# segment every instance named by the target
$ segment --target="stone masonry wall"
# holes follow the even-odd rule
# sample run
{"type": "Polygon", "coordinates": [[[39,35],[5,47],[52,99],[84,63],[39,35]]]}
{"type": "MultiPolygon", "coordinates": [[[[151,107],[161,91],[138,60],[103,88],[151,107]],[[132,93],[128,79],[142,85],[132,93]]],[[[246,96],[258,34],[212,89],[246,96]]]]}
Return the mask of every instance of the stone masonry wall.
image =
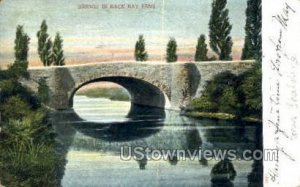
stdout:
{"type": "Polygon", "coordinates": [[[50,89],[50,102],[49,106],[55,109],[67,109],[71,107],[70,102],[77,89],[86,84],[95,81],[99,81],[107,79],[117,83],[123,84],[133,94],[143,95],[148,98],[135,99],[135,102],[139,102],[146,106],[148,101],[150,106],[156,105],[161,108],[160,102],[156,104],[152,100],[156,97],[150,98],[152,94],[141,94],[147,92],[147,89],[152,89],[152,93],[156,93],[160,95],[164,92],[171,104],[171,109],[179,109],[189,104],[192,98],[200,96],[206,82],[218,73],[225,71],[230,71],[237,74],[249,69],[253,63],[252,61],[243,61],[241,62],[192,62],[188,63],[182,62],[173,63],[157,62],[106,62],[91,64],[71,66],[56,67],[34,68],[29,70],[32,80],[25,83],[31,87],[36,88],[36,82],[39,78],[43,77],[47,78],[47,83],[50,89]],[[125,77],[128,80],[133,79],[139,84],[128,84],[124,83],[125,77]],[[147,86],[148,83],[153,86],[147,86]],[[139,85],[138,88],[134,86],[139,85]]]}

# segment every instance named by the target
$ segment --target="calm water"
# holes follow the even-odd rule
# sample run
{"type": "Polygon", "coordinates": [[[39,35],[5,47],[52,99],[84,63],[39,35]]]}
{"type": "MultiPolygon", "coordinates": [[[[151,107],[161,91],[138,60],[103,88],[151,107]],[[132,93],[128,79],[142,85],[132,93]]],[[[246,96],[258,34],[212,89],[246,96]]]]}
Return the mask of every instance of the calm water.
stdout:
{"type": "MultiPolygon", "coordinates": [[[[155,109],[131,107],[129,102],[112,101],[100,98],[88,98],[84,96],[74,96],[74,110],[60,112],[53,114],[53,119],[58,136],[68,149],[66,157],[67,161],[61,185],[65,187],[122,186],[202,186],[234,186],[238,187],[251,186],[260,186],[258,180],[261,176],[260,162],[240,160],[231,162],[220,170],[233,166],[237,176],[227,180],[223,177],[221,182],[212,179],[211,171],[221,160],[192,160],[185,154],[186,160],[174,157],[163,160],[134,160],[124,161],[120,159],[121,147],[140,147],[163,150],[187,150],[194,151],[202,147],[202,149],[234,149],[238,152],[247,149],[261,148],[261,130],[259,125],[236,122],[228,122],[212,120],[196,120],[181,116],[175,111],[164,111],[155,109]]],[[[226,177],[231,175],[225,172],[226,177]]]]}

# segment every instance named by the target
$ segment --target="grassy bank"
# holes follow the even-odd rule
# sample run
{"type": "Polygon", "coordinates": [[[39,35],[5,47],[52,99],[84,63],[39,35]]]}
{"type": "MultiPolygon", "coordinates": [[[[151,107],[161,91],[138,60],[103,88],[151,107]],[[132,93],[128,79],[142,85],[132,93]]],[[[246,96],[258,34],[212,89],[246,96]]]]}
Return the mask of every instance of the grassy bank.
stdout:
{"type": "Polygon", "coordinates": [[[247,117],[239,118],[235,115],[234,114],[222,113],[218,113],[204,112],[200,112],[195,111],[191,112],[187,112],[183,114],[183,115],[194,118],[201,119],[206,118],[213,119],[230,120],[240,120],[250,122],[257,122],[261,123],[263,121],[260,119],[251,117],[247,117]]]}
{"type": "Polygon", "coordinates": [[[124,89],[120,88],[93,88],[95,89],[90,89],[86,90],[78,91],[77,95],[84,95],[88,97],[95,98],[99,97],[108,98],[112,100],[125,101],[130,101],[130,97],[124,89]]]}
{"type": "Polygon", "coordinates": [[[62,178],[66,160],[65,158],[66,152],[62,144],[55,139],[56,135],[52,126],[48,119],[48,110],[42,107],[47,101],[49,97],[47,85],[43,85],[44,81],[39,80],[38,93],[34,93],[28,88],[23,86],[18,80],[28,75],[25,62],[19,62],[12,65],[8,70],[0,71],[0,111],[1,115],[0,132],[0,182],[5,186],[14,186],[37,187],[42,186],[46,187],[55,186],[60,186],[60,182],[62,178]]]}

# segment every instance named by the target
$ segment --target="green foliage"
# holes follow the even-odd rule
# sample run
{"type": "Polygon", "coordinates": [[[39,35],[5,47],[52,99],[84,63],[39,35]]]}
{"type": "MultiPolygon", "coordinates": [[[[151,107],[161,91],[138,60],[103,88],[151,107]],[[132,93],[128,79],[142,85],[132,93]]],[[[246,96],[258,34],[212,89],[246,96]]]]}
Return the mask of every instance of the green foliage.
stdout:
{"type": "MultiPolygon", "coordinates": [[[[32,109],[37,109],[35,108],[39,107],[39,103],[37,99],[29,89],[22,86],[23,85],[16,80],[14,79],[7,79],[5,80],[0,81],[0,86],[1,90],[0,97],[0,105],[2,105],[5,101],[11,97],[16,96],[20,97],[23,100],[27,103],[29,104],[32,109]]],[[[0,108],[0,113],[1,111],[1,106],[0,108]]]]}
{"type": "Polygon", "coordinates": [[[27,62],[28,55],[29,47],[28,47],[30,39],[26,33],[24,33],[23,26],[18,25],[17,27],[15,43],[15,48],[14,46],[15,52],[15,63],[22,63],[26,64],[26,67],[28,64],[28,60],[27,62]]]}
{"type": "Polygon", "coordinates": [[[228,113],[238,113],[239,106],[238,99],[238,94],[237,96],[235,89],[234,91],[234,87],[229,87],[222,90],[222,94],[220,98],[219,99],[219,110],[222,111],[226,111],[228,113]]]}
{"type": "Polygon", "coordinates": [[[177,44],[175,39],[174,38],[170,38],[170,39],[167,45],[167,49],[166,53],[167,51],[166,61],[169,62],[176,62],[178,57],[177,56],[176,52],[177,50],[177,44]]]}
{"type": "Polygon", "coordinates": [[[216,103],[210,101],[207,96],[203,96],[197,99],[195,99],[192,101],[192,105],[194,108],[194,110],[198,111],[213,112],[217,112],[218,107],[217,107],[216,103]]]}
{"type": "Polygon", "coordinates": [[[27,79],[29,78],[29,74],[27,70],[28,66],[28,64],[26,63],[19,63],[15,62],[15,63],[9,66],[7,73],[8,77],[5,78],[8,78],[9,77],[13,79],[18,80],[21,78],[25,78],[27,79]]]}
{"type": "Polygon", "coordinates": [[[52,57],[53,65],[57,66],[61,66],[65,65],[64,60],[65,60],[64,57],[62,46],[63,40],[62,40],[60,35],[58,32],[55,37],[55,38],[52,50],[52,57]]]}
{"type": "Polygon", "coordinates": [[[45,20],[44,19],[41,25],[40,30],[37,34],[38,40],[38,53],[41,60],[44,66],[50,66],[52,62],[51,57],[52,59],[51,51],[52,43],[50,38],[47,32],[48,28],[45,20]]]}
{"type": "Polygon", "coordinates": [[[42,186],[59,186],[60,176],[58,174],[62,168],[65,162],[64,155],[56,152],[54,148],[54,137],[50,127],[45,126],[41,126],[43,115],[38,115],[40,113],[34,113],[36,115],[32,117],[28,117],[22,120],[10,120],[3,129],[4,133],[8,135],[4,140],[0,142],[0,149],[2,153],[0,156],[0,167],[1,171],[0,176],[2,184],[9,186],[26,186],[30,187],[35,186],[37,187],[42,186]],[[37,126],[33,124],[39,124],[37,126]]]}
{"type": "Polygon", "coordinates": [[[229,72],[222,72],[224,73],[217,74],[211,82],[210,80],[207,84],[207,88],[205,91],[205,95],[207,95],[209,101],[214,103],[215,106],[217,106],[217,112],[234,113],[238,110],[237,105],[238,105],[236,92],[234,90],[236,89],[238,82],[237,76],[229,72]]]}
{"type": "Polygon", "coordinates": [[[258,119],[262,119],[262,100],[261,85],[262,79],[261,68],[259,64],[256,64],[249,70],[243,73],[238,76],[233,74],[229,72],[225,72],[218,74],[210,81],[208,81],[202,93],[202,96],[193,100],[191,105],[194,111],[203,112],[209,112],[228,113],[236,115],[238,118],[243,117],[253,117],[258,119]]]}
{"type": "Polygon", "coordinates": [[[259,61],[260,61],[262,53],[261,34],[261,15],[262,17],[261,8],[261,0],[248,0],[247,4],[246,15],[246,20],[245,31],[246,33],[244,46],[242,54],[242,59],[255,59],[259,61]]]}
{"type": "Polygon", "coordinates": [[[242,76],[241,86],[240,86],[239,90],[244,100],[244,112],[248,115],[253,116],[257,116],[261,117],[262,113],[262,89],[261,91],[262,85],[262,73],[261,66],[260,64],[256,64],[250,71],[245,72],[242,76]]]}
{"type": "Polygon", "coordinates": [[[28,63],[28,57],[29,43],[30,39],[26,33],[24,33],[23,26],[18,25],[16,31],[15,48],[14,46],[15,54],[15,63],[9,67],[8,76],[13,78],[18,79],[22,77],[28,78],[29,76],[28,71],[27,73],[28,63]]]}
{"type": "Polygon", "coordinates": [[[9,78],[8,71],[2,70],[0,66],[0,81],[6,79],[8,79],[9,78]]]}
{"type": "Polygon", "coordinates": [[[219,55],[219,59],[222,60],[231,60],[232,45],[233,45],[232,39],[230,35],[231,30],[233,26],[229,23],[229,19],[228,14],[229,13],[228,9],[225,9],[227,2],[227,0],[213,0],[212,7],[211,18],[210,16],[209,27],[210,47],[215,53],[219,55]]]}
{"type": "Polygon", "coordinates": [[[4,119],[3,120],[5,121],[11,119],[16,119],[20,120],[21,119],[27,115],[29,110],[30,110],[30,106],[23,100],[18,96],[12,96],[7,99],[1,107],[2,115],[4,119]]]}
{"type": "MultiPolygon", "coordinates": [[[[45,120],[47,113],[39,104],[37,97],[27,88],[18,81],[22,78],[28,78],[27,68],[28,64],[27,60],[28,46],[29,39],[23,31],[22,27],[18,25],[15,43],[15,63],[6,70],[0,70],[0,111],[1,115],[0,148],[0,179],[2,184],[6,186],[24,186],[28,187],[53,186],[60,186],[61,172],[65,163],[64,153],[58,154],[55,147],[57,144],[54,138],[55,136],[51,127],[45,120]]],[[[44,82],[42,80],[38,90],[42,93],[46,90],[44,82]]]]}
{"type": "Polygon", "coordinates": [[[195,61],[204,61],[208,60],[207,53],[208,52],[207,45],[205,42],[205,35],[202,34],[198,39],[198,44],[197,42],[195,57],[195,61]]]}
{"type": "Polygon", "coordinates": [[[49,88],[46,81],[46,78],[40,78],[38,81],[38,94],[37,96],[40,102],[43,103],[47,104],[48,103],[50,98],[49,93],[49,88]]]}
{"type": "Polygon", "coordinates": [[[0,179],[2,184],[6,186],[58,186],[60,181],[59,170],[63,170],[63,165],[65,161],[63,153],[58,154],[54,146],[56,143],[54,138],[55,136],[51,127],[46,125],[44,121],[46,114],[44,110],[40,108],[36,109],[31,106],[31,98],[27,100],[23,98],[28,94],[27,89],[18,84],[12,79],[8,79],[0,81],[0,86],[5,92],[1,92],[0,111],[2,115],[0,138],[0,179]],[[3,93],[5,94],[3,98],[3,93]]]}
{"type": "Polygon", "coordinates": [[[148,55],[145,49],[145,41],[142,34],[141,36],[140,34],[138,41],[136,42],[135,49],[135,53],[134,53],[136,61],[146,61],[148,59],[148,55]]]}

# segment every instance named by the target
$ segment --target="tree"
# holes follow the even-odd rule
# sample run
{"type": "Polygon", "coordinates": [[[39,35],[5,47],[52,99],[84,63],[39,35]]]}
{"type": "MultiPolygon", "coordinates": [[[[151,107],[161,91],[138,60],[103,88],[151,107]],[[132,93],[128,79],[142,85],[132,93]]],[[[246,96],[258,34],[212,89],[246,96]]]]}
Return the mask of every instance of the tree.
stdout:
{"type": "Polygon", "coordinates": [[[16,30],[15,47],[14,46],[15,54],[15,63],[11,66],[9,68],[9,72],[8,70],[9,76],[16,78],[14,79],[18,79],[21,77],[28,77],[29,75],[27,71],[28,65],[28,59],[29,43],[30,39],[26,33],[24,33],[23,26],[18,25],[16,30]]]}
{"type": "Polygon", "coordinates": [[[211,18],[210,16],[209,27],[210,31],[209,32],[210,42],[210,46],[213,51],[218,55],[220,60],[231,60],[232,45],[233,45],[232,39],[230,35],[231,30],[233,26],[229,23],[229,19],[228,14],[229,13],[228,9],[225,9],[227,2],[227,0],[213,0],[212,7],[211,18]]]}
{"type": "Polygon", "coordinates": [[[207,51],[207,44],[205,42],[205,35],[202,34],[198,39],[198,43],[196,47],[195,60],[196,61],[204,61],[208,60],[207,53],[208,49],[207,51]]]}
{"type": "Polygon", "coordinates": [[[178,57],[177,56],[176,52],[177,50],[177,44],[175,39],[174,38],[170,38],[170,39],[167,46],[167,54],[166,58],[167,62],[176,62],[178,57]]]}
{"type": "Polygon", "coordinates": [[[47,30],[48,28],[45,20],[44,19],[41,25],[40,30],[37,34],[38,40],[38,53],[41,60],[44,66],[50,66],[51,64],[51,51],[52,43],[50,38],[48,34],[47,35],[47,30]]]}
{"type": "Polygon", "coordinates": [[[148,55],[145,49],[145,41],[142,34],[141,36],[140,34],[138,41],[136,42],[135,49],[135,53],[134,53],[136,61],[146,61],[148,59],[148,55]]]}
{"type": "Polygon", "coordinates": [[[18,63],[24,63],[28,64],[28,55],[29,47],[28,47],[30,39],[26,33],[24,33],[23,28],[23,26],[18,25],[17,27],[15,43],[15,48],[14,46],[15,52],[15,62],[18,63]]]}
{"type": "Polygon", "coordinates": [[[241,59],[254,59],[259,60],[261,57],[261,0],[248,0],[247,5],[246,14],[246,18],[245,33],[246,33],[244,46],[241,59]]]}
{"type": "Polygon", "coordinates": [[[62,40],[60,35],[58,32],[55,37],[55,38],[52,50],[52,59],[53,65],[57,66],[61,66],[65,65],[64,62],[64,56],[62,46],[63,40],[62,40]]]}

